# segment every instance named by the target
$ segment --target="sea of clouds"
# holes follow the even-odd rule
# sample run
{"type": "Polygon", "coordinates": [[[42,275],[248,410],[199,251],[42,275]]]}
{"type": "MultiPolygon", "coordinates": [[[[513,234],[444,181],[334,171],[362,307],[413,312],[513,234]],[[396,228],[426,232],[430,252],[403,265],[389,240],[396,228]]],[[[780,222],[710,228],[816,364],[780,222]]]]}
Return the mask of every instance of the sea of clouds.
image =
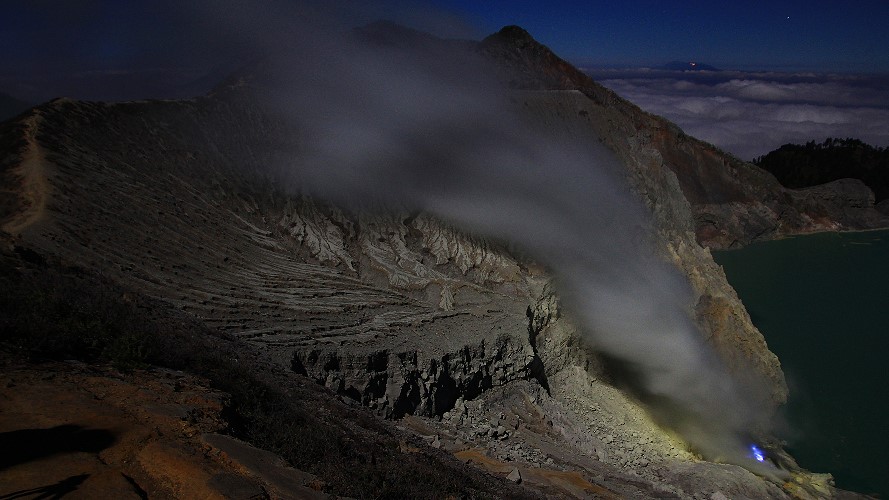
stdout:
{"type": "Polygon", "coordinates": [[[820,142],[829,137],[854,137],[876,146],[889,146],[889,75],[838,74],[726,71],[672,71],[641,68],[637,69],[586,69],[587,73],[600,83],[649,112],[666,117],[678,125],[688,134],[711,143],[747,162],[787,143],[803,143],[813,140],[820,142]]]}

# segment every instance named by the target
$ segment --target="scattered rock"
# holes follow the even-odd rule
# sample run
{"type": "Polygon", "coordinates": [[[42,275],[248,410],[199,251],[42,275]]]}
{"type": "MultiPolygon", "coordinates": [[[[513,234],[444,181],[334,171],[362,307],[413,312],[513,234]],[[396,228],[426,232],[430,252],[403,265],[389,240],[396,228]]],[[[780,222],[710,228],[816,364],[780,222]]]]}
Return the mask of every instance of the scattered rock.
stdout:
{"type": "Polygon", "coordinates": [[[520,473],[518,469],[517,468],[513,468],[511,472],[507,475],[507,479],[512,482],[518,484],[522,483],[522,478],[520,473]]]}

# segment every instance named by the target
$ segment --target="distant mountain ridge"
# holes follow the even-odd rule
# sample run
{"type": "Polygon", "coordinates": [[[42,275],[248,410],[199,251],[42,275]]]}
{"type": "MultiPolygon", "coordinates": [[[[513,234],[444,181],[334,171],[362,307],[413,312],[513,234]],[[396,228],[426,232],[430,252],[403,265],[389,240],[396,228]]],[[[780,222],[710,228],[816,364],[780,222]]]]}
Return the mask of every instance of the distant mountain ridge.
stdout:
{"type": "Polygon", "coordinates": [[[804,145],[786,144],[775,150],[753,160],[753,163],[772,173],[785,187],[797,189],[819,185],[845,178],[859,179],[874,192],[876,204],[889,199],[889,149],[871,146],[857,139],[828,138],[821,143],[810,141],[804,145]]]}
{"type": "Polygon", "coordinates": [[[713,66],[704,63],[677,61],[671,61],[671,62],[663,66],[662,69],[676,71],[722,71],[722,70],[713,66]]]}

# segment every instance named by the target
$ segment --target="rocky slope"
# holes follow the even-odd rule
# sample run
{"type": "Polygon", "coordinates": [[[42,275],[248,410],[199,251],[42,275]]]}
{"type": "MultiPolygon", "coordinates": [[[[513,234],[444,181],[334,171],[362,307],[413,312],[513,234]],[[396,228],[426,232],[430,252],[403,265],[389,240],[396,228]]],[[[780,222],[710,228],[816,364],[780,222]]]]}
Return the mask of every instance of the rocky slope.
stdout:
{"type": "MultiPolygon", "coordinates": [[[[662,430],[631,396],[612,387],[612,375],[561,306],[546,270],[501,244],[470,235],[427,214],[395,209],[358,212],[281,190],[269,177],[267,169],[284,155],[298,155],[293,130],[263,109],[251,85],[236,79],[209,96],[188,100],[107,104],[60,99],[41,106],[19,120],[3,124],[1,224],[16,244],[98,273],[134,292],[151,297],[243,342],[272,366],[308,377],[388,418],[403,418],[404,427],[429,438],[429,444],[499,474],[522,477],[539,492],[582,496],[752,498],[830,495],[824,480],[798,470],[787,457],[774,459],[792,475],[764,479],[736,466],[699,461],[678,438],[662,430]]],[[[627,178],[653,214],[655,247],[686,276],[694,294],[686,310],[735,376],[751,386],[766,387],[765,412],[784,401],[787,389],[780,367],[705,246],[722,247],[792,232],[883,223],[872,215],[872,203],[853,186],[804,192],[784,190],[768,175],[684,134],[667,121],[647,114],[600,87],[514,26],[476,44],[459,41],[458,46],[478,51],[494,63],[514,90],[513,102],[530,120],[562,127],[573,137],[606,143],[624,163],[627,178]]],[[[424,43],[454,45],[426,37],[424,43]]]]}
{"type": "Polygon", "coordinates": [[[443,496],[538,498],[535,493],[461,463],[456,457],[426,444],[421,437],[375,416],[370,410],[276,364],[254,347],[207,326],[203,321],[67,261],[17,246],[4,237],[0,250],[0,399],[3,403],[0,415],[0,495],[147,498],[330,498],[331,494],[358,497],[439,498],[443,496]]]}
{"type": "Polygon", "coordinates": [[[78,494],[82,498],[233,498],[327,498],[319,490],[321,485],[314,476],[286,466],[279,457],[219,433],[227,427],[220,414],[225,404],[225,395],[211,390],[205,381],[171,370],[122,374],[108,367],[94,367],[75,362],[32,365],[5,361],[0,385],[4,406],[0,424],[4,456],[0,469],[3,494],[27,496],[78,494]],[[316,489],[305,486],[314,482],[316,489]]]}

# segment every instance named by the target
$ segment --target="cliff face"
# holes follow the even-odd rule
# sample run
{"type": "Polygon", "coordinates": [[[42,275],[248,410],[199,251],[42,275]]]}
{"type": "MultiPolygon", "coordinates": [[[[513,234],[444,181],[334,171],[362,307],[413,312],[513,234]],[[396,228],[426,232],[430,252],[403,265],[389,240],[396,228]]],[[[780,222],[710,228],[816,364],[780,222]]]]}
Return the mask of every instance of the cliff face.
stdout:
{"type": "MultiPolygon", "coordinates": [[[[393,209],[357,213],[314,198],[283,192],[267,174],[282,154],[295,155],[293,130],[263,111],[250,86],[233,83],[210,96],[184,101],[107,104],[57,100],[39,107],[15,123],[4,125],[3,191],[11,194],[0,207],[2,227],[21,244],[89,269],[183,311],[257,348],[273,364],[309,377],[387,417],[434,416],[451,426],[436,430],[461,442],[481,443],[506,453],[501,420],[517,419],[512,429],[540,437],[539,450],[566,441],[583,461],[564,451],[575,467],[600,470],[615,492],[631,483],[618,471],[629,468],[645,478],[634,489],[620,490],[631,496],[685,495],[705,483],[714,488],[729,478],[752,496],[783,496],[780,488],[736,467],[704,463],[695,465],[702,482],[683,488],[678,479],[692,458],[627,398],[608,385],[608,371],[559,304],[545,269],[499,244],[468,234],[429,215],[393,209]],[[604,439],[584,437],[592,427],[604,439]],[[662,486],[663,477],[672,477],[678,485],[662,486]],[[649,468],[653,456],[663,465],[649,468]]],[[[787,390],[781,368],[703,243],[718,246],[823,227],[847,227],[873,205],[856,187],[798,192],[781,189],[772,176],[685,135],[669,122],[647,114],[599,86],[517,28],[507,28],[477,45],[464,43],[500,67],[524,116],[543,124],[556,123],[574,137],[605,143],[626,166],[626,178],[653,214],[653,242],[663,258],[673,263],[689,281],[694,294],[686,312],[737,378],[752,387],[766,387],[766,408],[784,402],[787,390]],[[841,206],[847,219],[833,217],[841,206]]],[[[544,467],[544,455],[523,454],[523,460],[544,467]]]]}
{"type": "Polygon", "coordinates": [[[701,142],[686,136],[674,125],[659,117],[648,115],[561,60],[519,28],[510,26],[484,40],[479,49],[500,63],[501,73],[506,81],[527,89],[560,89],[564,92],[537,92],[539,114],[558,108],[560,119],[609,146],[624,163],[630,183],[652,212],[656,230],[655,239],[664,257],[672,261],[688,278],[695,292],[694,314],[705,335],[738,377],[755,386],[769,386],[772,401],[779,404],[786,399],[786,385],[777,358],[770,352],[721,270],[700,243],[714,245],[708,237],[712,226],[701,221],[707,207],[719,207],[721,217],[713,223],[732,240],[751,239],[747,234],[756,224],[767,225],[761,218],[738,214],[738,204],[745,210],[761,210],[765,218],[774,215],[767,207],[781,188],[770,175],[751,165],[743,164],[701,142]],[[764,194],[762,201],[755,197],[757,185],[764,194]],[[739,175],[733,168],[743,168],[739,175]]]}

